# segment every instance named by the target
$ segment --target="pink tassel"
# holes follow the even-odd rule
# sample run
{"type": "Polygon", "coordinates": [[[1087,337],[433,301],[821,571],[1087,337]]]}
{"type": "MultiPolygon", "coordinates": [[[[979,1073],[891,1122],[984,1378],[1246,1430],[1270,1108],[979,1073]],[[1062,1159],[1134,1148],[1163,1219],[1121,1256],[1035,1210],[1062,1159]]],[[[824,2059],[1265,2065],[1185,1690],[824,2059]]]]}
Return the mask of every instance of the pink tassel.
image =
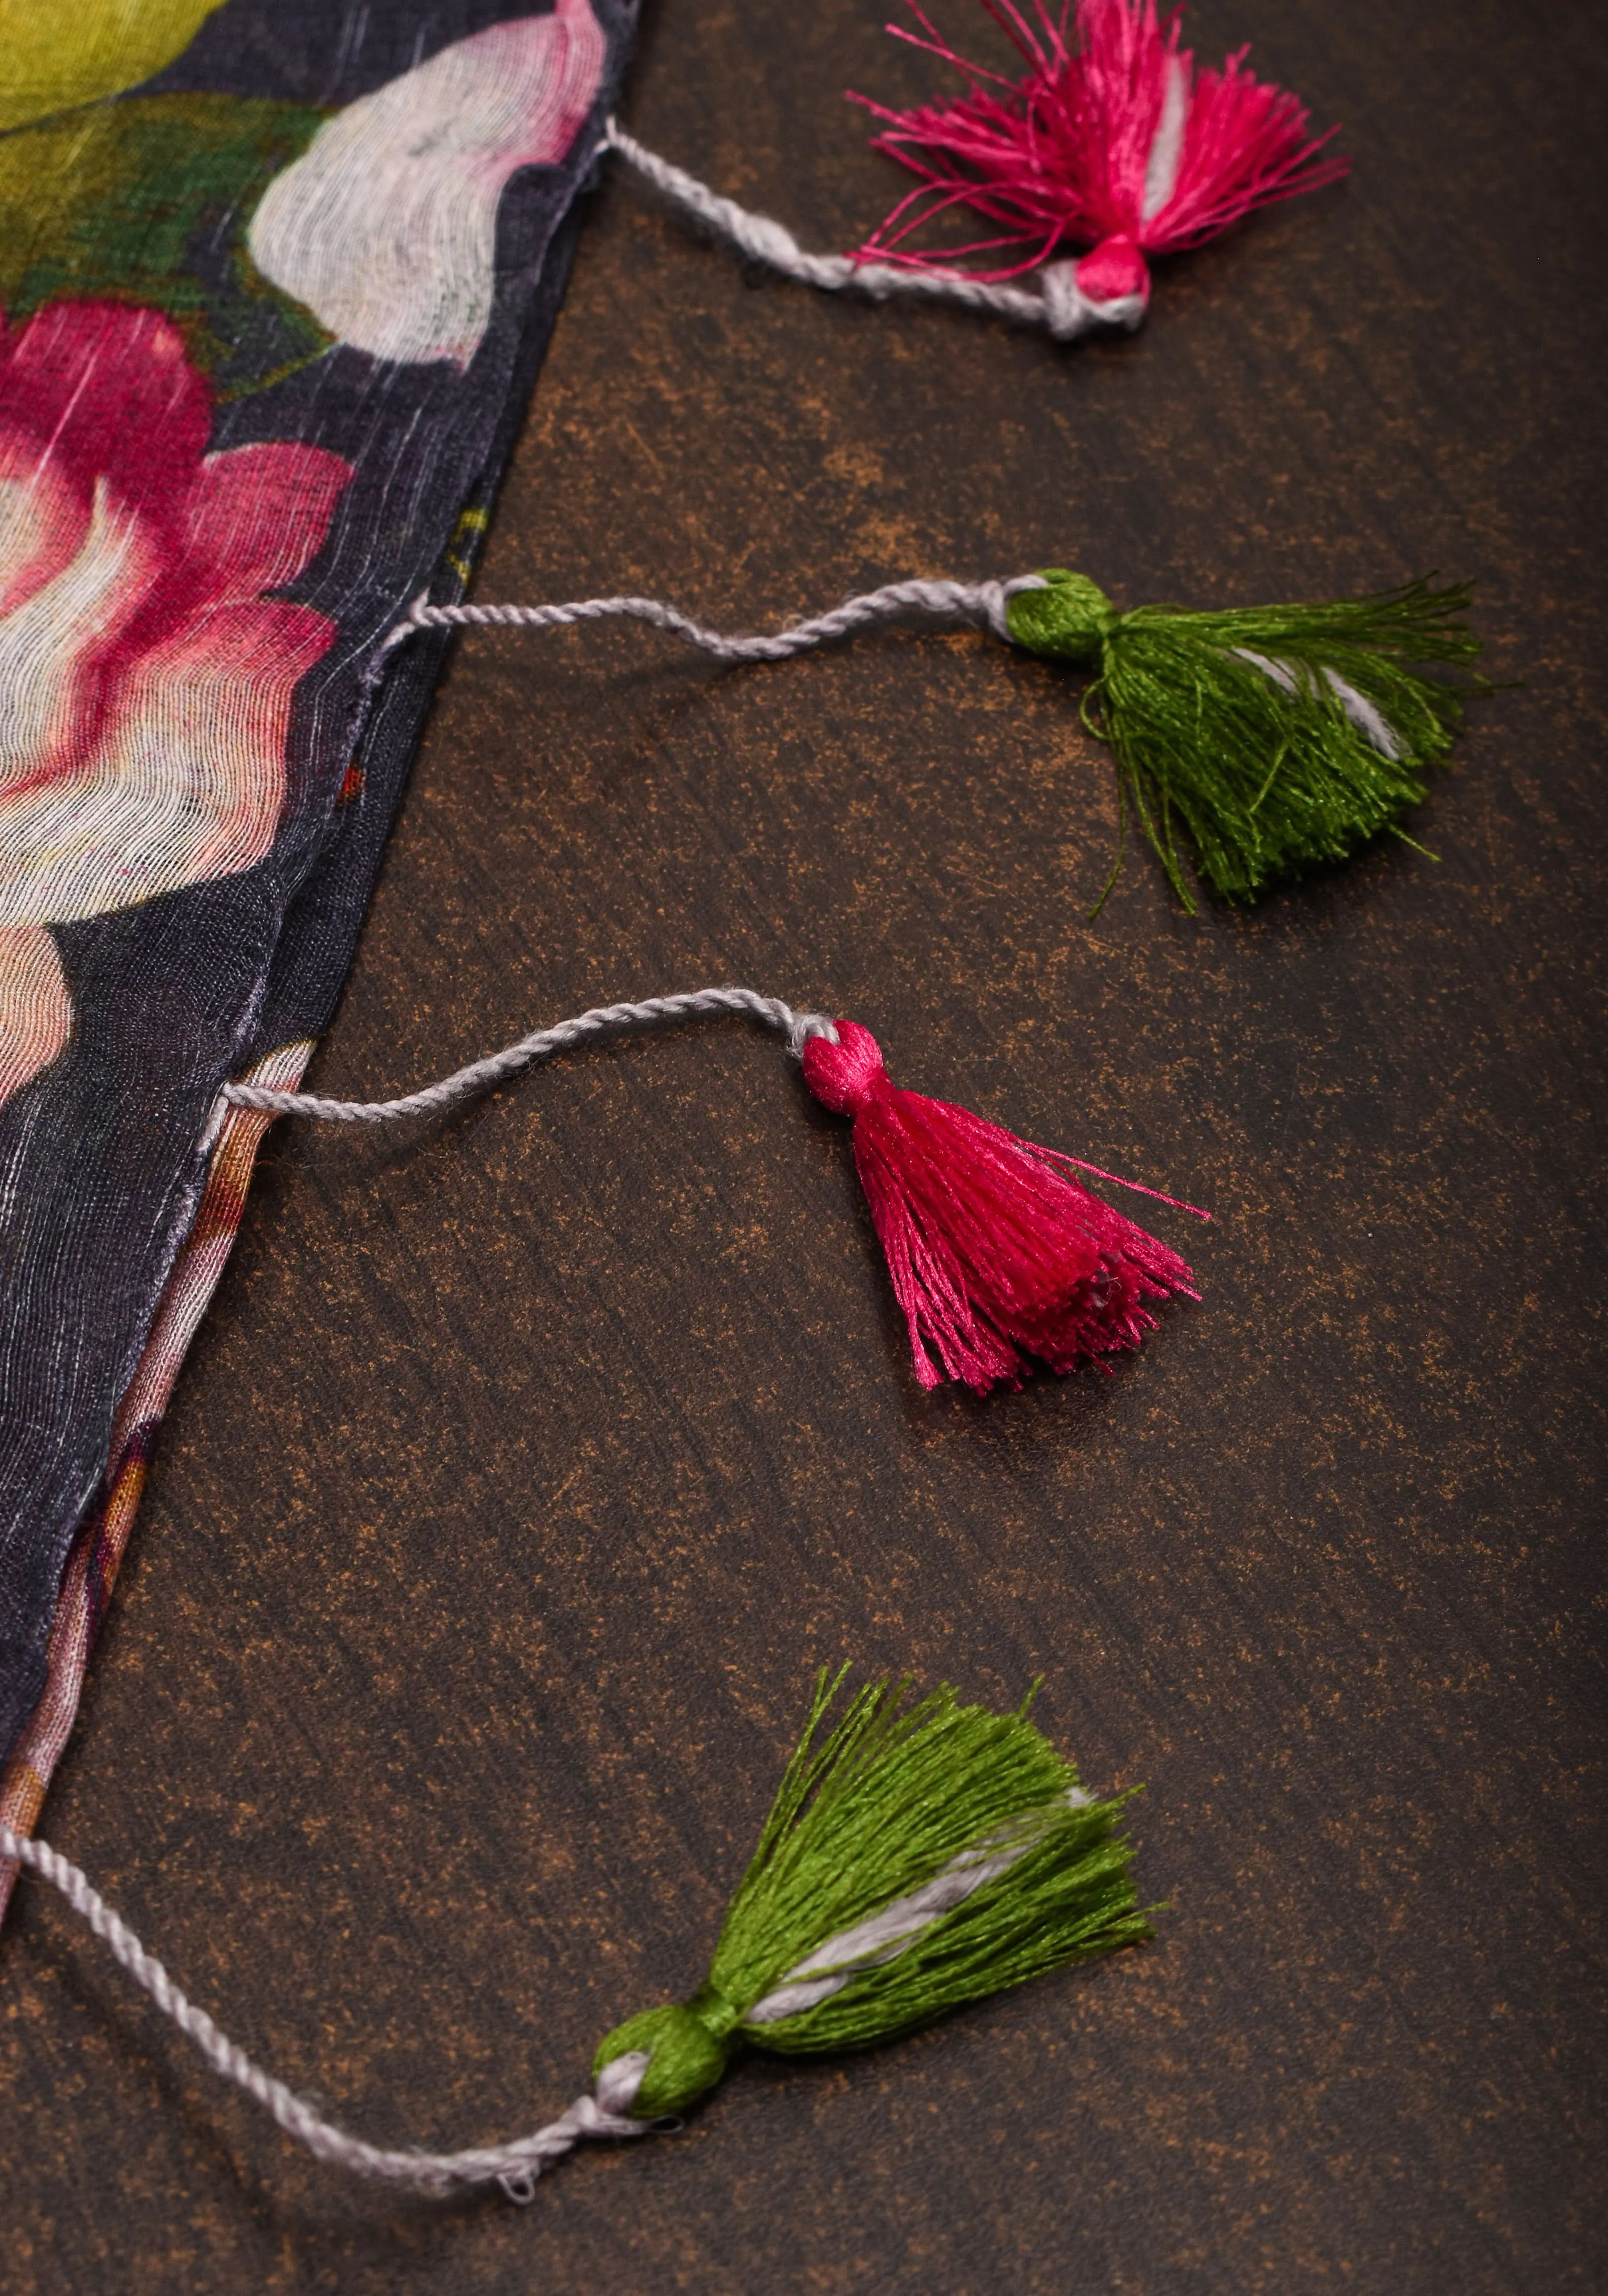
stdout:
{"type": "Polygon", "coordinates": [[[1180,251],[1215,237],[1255,208],[1305,193],[1345,175],[1346,160],[1319,158],[1328,137],[1310,138],[1307,111],[1294,95],[1258,81],[1243,67],[1244,49],[1196,77],[1192,52],[1179,50],[1179,11],[1159,22],[1154,0],[1065,0],[1057,20],[1041,0],[1032,0],[1032,20],[1015,0],[982,0],[1029,63],[1020,82],[966,62],[939,38],[916,0],[910,4],[927,37],[887,29],[957,69],[971,84],[966,95],[901,113],[854,96],[890,127],[875,143],[923,179],[857,253],[863,260],[952,270],[960,258],[1010,257],[979,278],[1004,281],[1048,263],[1063,242],[1092,249],[1075,266],[1078,287],[1092,301],[1149,293],[1146,256],[1180,251]],[[906,244],[927,222],[963,203],[1005,226],[999,235],[926,253],[906,244]]]}
{"type": "Polygon", "coordinates": [[[892,1086],[874,1038],[863,1026],[840,1020],[838,1042],[814,1036],[802,1049],[804,1079],[818,1102],[852,1119],[855,1159],[897,1296],[908,1321],[916,1380],[930,1390],[947,1375],[982,1392],[999,1382],[1019,1388],[1032,1359],[1064,1374],[1079,1361],[1136,1346],[1155,1320],[1144,1303],[1189,1291],[1190,1268],[1179,1256],[1128,1220],[1070,1175],[1072,1169],[1114,1177],[1020,1138],[962,1108],[892,1086]]]}

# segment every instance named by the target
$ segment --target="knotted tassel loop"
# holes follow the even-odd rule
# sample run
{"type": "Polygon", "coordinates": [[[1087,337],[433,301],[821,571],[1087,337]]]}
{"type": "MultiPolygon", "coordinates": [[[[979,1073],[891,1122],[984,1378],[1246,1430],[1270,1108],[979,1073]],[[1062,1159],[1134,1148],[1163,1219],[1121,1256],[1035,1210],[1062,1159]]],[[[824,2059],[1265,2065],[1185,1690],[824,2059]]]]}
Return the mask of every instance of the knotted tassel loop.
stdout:
{"type": "Polygon", "coordinates": [[[1098,1802],[1027,1717],[1029,1703],[1005,1716],[960,1703],[948,1684],[910,1705],[907,1682],[871,1684],[852,1695],[817,1745],[849,1670],[818,1676],[811,1712],[745,1876],[729,1906],[705,1986],[690,2001],[641,2012],[610,2034],[596,2053],[595,2079],[624,2060],[646,2059],[627,2112],[645,2120],[680,2112],[717,2084],[740,2046],[797,2054],[868,2046],[919,2027],[959,2004],[999,1991],[1061,1966],[1142,1941],[1152,1933],[1128,1873],[1129,1848],[1119,1824],[1128,1794],[1098,1802]]]}
{"type": "Polygon", "coordinates": [[[1072,1175],[1098,1169],[1021,1139],[967,1110],[893,1086],[871,1032],[850,1021],[837,1021],[837,1042],[814,1036],[801,1049],[804,1079],[817,1101],[852,1119],[855,1160],[897,1298],[908,1323],[915,1378],[929,1390],[948,1376],[981,1392],[1000,1382],[1017,1388],[1034,1360],[1064,1374],[1081,1360],[1135,1347],[1155,1321],[1145,1304],[1189,1289],[1191,1270],[1182,1258],[1118,1213],[1072,1175]]]}
{"type": "Polygon", "coordinates": [[[1010,638],[1028,650],[1095,670],[1082,706],[1085,724],[1114,749],[1122,789],[1185,909],[1194,909],[1179,833],[1199,876],[1223,898],[1250,903],[1275,883],[1344,857],[1381,831],[1392,829],[1426,795],[1425,775],[1450,750],[1468,693],[1490,690],[1479,677],[1454,685],[1421,675],[1421,665],[1467,665],[1480,651],[1463,619],[1472,594],[1466,584],[1436,589],[1424,580],[1356,600],[1202,612],[1152,605],[1120,612],[1087,576],[1054,568],[1013,593],[1005,608],[1010,638]]]}

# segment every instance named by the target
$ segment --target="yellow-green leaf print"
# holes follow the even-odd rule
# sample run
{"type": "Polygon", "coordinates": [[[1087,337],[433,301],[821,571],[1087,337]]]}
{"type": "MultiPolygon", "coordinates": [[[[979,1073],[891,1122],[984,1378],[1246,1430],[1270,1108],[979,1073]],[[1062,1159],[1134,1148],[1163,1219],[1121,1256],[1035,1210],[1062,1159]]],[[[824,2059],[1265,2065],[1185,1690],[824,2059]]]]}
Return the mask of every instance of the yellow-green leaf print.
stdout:
{"type": "Polygon", "coordinates": [[[0,0],[0,128],[15,127],[137,85],[179,55],[222,0],[0,0]]]}
{"type": "Polygon", "coordinates": [[[225,397],[256,388],[317,354],[331,339],[310,314],[260,277],[245,250],[245,228],[267,182],[304,151],[326,116],[319,111],[272,100],[184,93],[94,104],[0,137],[0,306],[14,322],[54,301],[111,299],[160,310],[179,323],[191,357],[225,397]]]}

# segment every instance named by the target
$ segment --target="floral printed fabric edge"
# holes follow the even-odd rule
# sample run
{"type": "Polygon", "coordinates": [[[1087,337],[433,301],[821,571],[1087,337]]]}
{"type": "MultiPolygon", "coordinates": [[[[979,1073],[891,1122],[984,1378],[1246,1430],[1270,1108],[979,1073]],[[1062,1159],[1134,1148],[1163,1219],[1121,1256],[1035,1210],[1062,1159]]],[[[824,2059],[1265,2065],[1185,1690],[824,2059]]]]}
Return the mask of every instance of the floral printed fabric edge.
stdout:
{"type": "MultiPolygon", "coordinates": [[[[0,1823],[21,1833],[31,1833],[76,1718],[87,1667],[135,1521],[155,1439],[187,1351],[226,1265],[244,1210],[257,1154],[272,1117],[232,1106],[220,1126],[198,1211],[167,1284],[135,1374],[119,1405],[111,1436],[103,1496],[73,1542],[51,1628],[45,1689],[0,1771],[0,1823]]],[[[314,1046],[308,1041],[283,1048],[253,1065],[245,1080],[282,1091],[296,1089],[314,1046]]],[[[14,1861],[0,1860],[0,1919],[4,1918],[17,1870],[14,1861]]]]}
{"type": "Polygon", "coordinates": [[[373,675],[376,647],[403,605],[479,531],[556,315],[579,225],[575,205],[634,30],[634,0],[561,0],[537,15],[497,0],[458,0],[429,14],[432,54],[417,55],[423,11],[405,0],[341,46],[340,20],[304,0],[229,0],[186,17],[194,36],[142,85],[58,116],[43,99],[0,140],[0,695],[16,733],[0,763],[0,1241],[9,1275],[0,1322],[0,1756],[12,1752],[0,1806],[30,1821],[71,1713],[113,1553],[121,1551],[154,1424],[217,1270],[193,1254],[218,1213],[202,1135],[220,1084],[321,1030],[337,1000],[440,660],[432,641],[373,675]]]}

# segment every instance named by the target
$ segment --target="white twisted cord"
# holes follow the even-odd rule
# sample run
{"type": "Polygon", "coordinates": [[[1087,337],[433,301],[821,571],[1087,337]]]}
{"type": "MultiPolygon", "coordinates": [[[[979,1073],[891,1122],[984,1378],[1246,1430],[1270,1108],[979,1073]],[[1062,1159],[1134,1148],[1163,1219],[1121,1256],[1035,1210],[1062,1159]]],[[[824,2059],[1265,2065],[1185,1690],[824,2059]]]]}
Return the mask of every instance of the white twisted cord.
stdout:
{"type": "Polygon", "coordinates": [[[915,608],[944,620],[980,623],[1004,643],[1012,643],[1005,609],[1010,598],[1020,591],[1043,586],[1041,576],[1030,575],[972,584],[944,579],[909,579],[854,597],[828,611],[768,635],[743,636],[714,632],[669,603],[641,596],[619,596],[540,605],[500,604],[435,606],[419,599],[390,636],[392,642],[412,627],[507,626],[542,628],[610,618],[635,618],[674,633],[725,661],[732,663],[783,660],[915,608]]]}
{"type": "Polygon", "coordinates": [[[898,296],[952,303],[1014,323],[1045,328],[1056,340],[1071,340],[1101,325],[1134,329],[1142,322],[1145,298],[1133,294],[1102,302],[1087,298],[1078,285],[1075,262],[1062,260],[1039,271],[1037,290],[980,280],[962,271],[937,271],[807,253],[781,222],[745,209],[646,149],[611,120],[605,127],[603,148],[615,151],[662,195],[750,257],[802,283],[830,291],[853,290],[879,301],[898,296]]]}
{"type": "Polygon", "coordinates": [[[341,1101],[239,1084],[225,1085],[219,1097],[225,1103],[272,1114],[294,1114],[332,1122],[381,1123],[442,1111],[517,1073],[546,1056],[611,1028],[663,1021],[680,1021],[715,1014],[743,1013],[782,1033],[796,1056],[811,1037],[822,1036],[837,1042],[836,1024],[825,1014],[797,1013],[782,1000],[738,987],[723,987],[597,1008],[528,1036],[514,1044],[409,1095],[376,1103],[341,1101]]]}
{"type": "Polygon", "coordinates": [[[503,2144],[441,2154],[374,2146],[327,2121],[283,2084],[259,2067],[178,1988],[161,1964],[93,1888],[84,1873],[50,1846],[0,1824],[0,1857],[22,1864],[51,1883],[172,2022],[187,2037],[215,2071],[254,2098],[284,2131],[319,2159],[384,2183],[437,2196],[499,2181],[513,2200],[527,2200],[541,2169],[564,2156],[581,2138],[634,2137],[646,2133],[652,2124],[628,2116],[649,2059],[644,2052],[622,2055],[598,2076],[594,2091],[579,2097],[556,2121],[528,2136],[503,2144]]]}

